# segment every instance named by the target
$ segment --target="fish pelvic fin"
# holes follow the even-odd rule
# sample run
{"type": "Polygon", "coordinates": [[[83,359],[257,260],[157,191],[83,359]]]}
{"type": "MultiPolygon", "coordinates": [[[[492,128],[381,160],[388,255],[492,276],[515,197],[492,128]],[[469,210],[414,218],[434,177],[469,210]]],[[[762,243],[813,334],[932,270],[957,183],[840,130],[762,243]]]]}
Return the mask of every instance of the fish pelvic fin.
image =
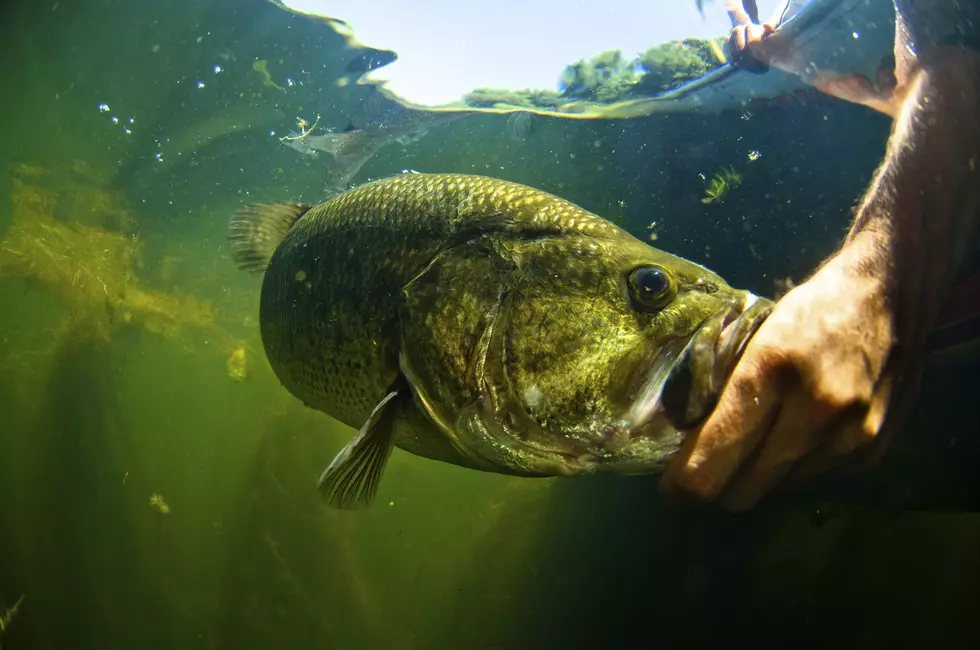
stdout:
{"type": "Polygon", "coordinates": [[[402,379],[378,404],[354,438],[336,456],[320,477],[318,487],[322,497],[331,507],[341,509],[358,509],[370,506],[374,499],[388,459],[394,446],[394,430],[404,399],[412,399],[406,382],[402,379]]]}
{"type": "Polygon", "coordinates": [[[232,251],[232,259],[240,269],[255,273],[262,273],[268,265],[274,252],[285,235],[292,227],[312,206],[308,204],[278,202],[250,205],[240,208],[229,221],[228,238],[232,251]]]}

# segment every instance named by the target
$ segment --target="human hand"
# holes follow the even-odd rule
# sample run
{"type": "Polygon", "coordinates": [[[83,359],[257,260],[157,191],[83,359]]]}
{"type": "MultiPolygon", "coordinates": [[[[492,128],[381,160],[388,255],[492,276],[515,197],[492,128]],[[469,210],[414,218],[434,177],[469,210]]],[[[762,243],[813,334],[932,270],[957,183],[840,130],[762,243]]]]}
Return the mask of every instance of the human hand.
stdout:
{"type": "MultiPolygon", "coordinates": [[[[789,473],[805,475],[829,468],[880,440],[889,405],[899,388],[901,405],[910,404],[918,387],[917,370],[906,377],[909,364],[895,353],[894,314],[881,276],[869,272],[869,246],[859,238],[826,263],[812,278],[785,295],[749,343],[712,412],[698,431],[692,433],[661,479],[661,488],[667,497],[691,495],[703,501],[719,499],[728,510],[746,510],[789,473]]],[[[906,414],[888,412],[890,429],[906,414]]],[[[881,445],[875,445],[874,452],[880,453],[881,445]]]]}
{"type": "Polygon", "coordinates": [[[741,24],[734,27],[728,41],[729,56],[733,66],[752,72],[765,72],[769,67],[769,54],[767,50],[765,39],[774,32],[774,27],[767,23],[759,24],[751,23],[741,24]]]}
{"type": "Polygon", "coordinates": [[[977,27],[980,23],[980,4],[932,2],[928,0],[897,0],[896,5],[894,55],[894,68],[884,75],[882,69],[874,85],[863,76],[824,74],[813,84],[824,92],[844,100],[862,104],[896,118],[901,110],[918,70],[924,68],[944,75],[970,69],[970,55],[975,56],[978,45],[977,27]]]}

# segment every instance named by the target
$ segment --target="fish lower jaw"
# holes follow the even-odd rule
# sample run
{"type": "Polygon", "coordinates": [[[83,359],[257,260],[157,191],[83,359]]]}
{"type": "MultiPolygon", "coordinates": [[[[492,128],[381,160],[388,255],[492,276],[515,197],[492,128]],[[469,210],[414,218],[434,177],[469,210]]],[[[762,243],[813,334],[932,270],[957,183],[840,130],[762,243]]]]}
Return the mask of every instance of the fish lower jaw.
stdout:
{"type": "Polygon", "coordinates": [[[675,455],[680,448],[680,442],[651,448],[652,454],[645,450],[635,449],[614,454],[584,454],[574,459],[574,461],[566,464],[561,475],[568,477],[599,474],[612,474],[621,476],[638,475],[655,475],[661,473],[671,457],[675,455]]]}
{"type": "Polygon", "coordinates": [[[568,477],[597,474],[636,475],[648,475],[661,473],[668,460],[680,449],[684,437],[682,433],[661,422],[655,427],[647,427],[641,431],[633,431],[623,428],[615,438],[559,453],[548,451],[526,449],[523,455],[528,466],[533,467],[540,475],[568,477]]]}

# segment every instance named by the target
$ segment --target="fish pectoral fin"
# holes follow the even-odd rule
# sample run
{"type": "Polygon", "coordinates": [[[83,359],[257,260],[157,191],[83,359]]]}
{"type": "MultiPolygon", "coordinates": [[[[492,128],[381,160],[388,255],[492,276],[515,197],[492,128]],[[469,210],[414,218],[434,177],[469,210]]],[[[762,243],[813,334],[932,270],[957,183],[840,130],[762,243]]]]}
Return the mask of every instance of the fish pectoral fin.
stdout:
{"type": "Polygon", "coordinates": [[[312,206],[308,204],[278,202],[249,205],[238,210],[230,220],[228,231],[228,239],[232,249],[232,259],[240,269],[256,272],[264,271],[280,242],[294,225],[312,206]]]}
{"type": "Polygon", "coordinates": [[[412,398],[406,382],[400,380],[398,387],[394,388],[379,402],[357,434],[336,456],[320,477],[318,487],[321,495],[331,507],[342,509],[354,509],[367,507],[372,503],[387,461],[394,446],[394,430],[403,402],[412,398]]]}

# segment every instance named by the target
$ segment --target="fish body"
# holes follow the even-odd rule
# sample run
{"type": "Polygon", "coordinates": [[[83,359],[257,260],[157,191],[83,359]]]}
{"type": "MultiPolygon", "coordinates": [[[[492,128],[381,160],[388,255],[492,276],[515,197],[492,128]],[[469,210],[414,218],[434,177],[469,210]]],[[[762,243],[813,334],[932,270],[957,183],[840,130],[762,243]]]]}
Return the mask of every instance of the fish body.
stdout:
{"type": "Polygon", "coordinates": [[[678,426],[704,415],[745,341],[768,312],[768,302],[732,288],[710,270],[646,245],[613,224],[559,197],[522,185],[480,176],[409,173],[364,184],[318,205],[268,204],[243,208],[232,220],[229,234],[236,262],[244,269],[264,270],[260,306],[260,332],[270,364],[283,385],[304,403],[360,430],[321,477],[320,489],[332,505],[352,508],[370,503],[391,447],[469,468],[522,476],[577,475],[605,471],[621,474],[655,473],[680,446],[683,436],[678,426]]]}

